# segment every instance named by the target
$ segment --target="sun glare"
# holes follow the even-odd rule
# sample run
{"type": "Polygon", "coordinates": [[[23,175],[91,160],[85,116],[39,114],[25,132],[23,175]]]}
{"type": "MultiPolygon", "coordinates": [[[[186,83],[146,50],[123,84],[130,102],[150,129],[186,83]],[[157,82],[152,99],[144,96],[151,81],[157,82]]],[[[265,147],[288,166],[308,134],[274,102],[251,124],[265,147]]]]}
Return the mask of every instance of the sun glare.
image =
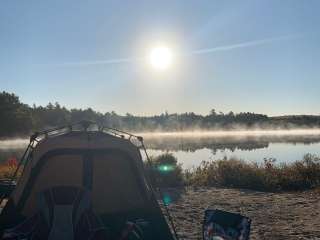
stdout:
{"type": "Polygon", "coordinates": [[[164,70],[168,68],[172,63],[172,58],[173,58],[171,50],[169,48],[162,46],[161,47],[157,47],[151,50],[150,55],[150,62],[153,68],[159,70],[164,70]]]}

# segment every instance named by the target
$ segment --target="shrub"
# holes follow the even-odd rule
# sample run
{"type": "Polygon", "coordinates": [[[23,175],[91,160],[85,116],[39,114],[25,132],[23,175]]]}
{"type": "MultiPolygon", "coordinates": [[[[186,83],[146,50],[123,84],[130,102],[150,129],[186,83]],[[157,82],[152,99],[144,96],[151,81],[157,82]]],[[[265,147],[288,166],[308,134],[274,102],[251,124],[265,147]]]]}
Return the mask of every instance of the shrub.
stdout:
{"type": "Polygon", "coordinates": [[[152,181],[152,184],[156,187],[172,187],[181,186],[183,183],[183,174],[181,165],[177,163],[177,159],[173,155],[169,153],[165,153],[160,155],[156,157],[152,157],[151,160],[152,166],[148,165],[148,163],[146,163],[146,168],[149,176],[152,181]]]}
{"type": "Polygon", "coordinates": [[[7,159],[7,161],[1,164],[0,165],[0,179],[6,179],[11,178],[15,171],[17,167],[18,163],[17,159],[15,157],[11,157],[7,159]]]}
{"type": "Polygon", "coordinates": [[[245,188],[263,191],[280,191],[284,190],[289,191],[303,190],[315,188],[320,186],[320,158],[314,155],[308,154],[304,156],[303,160],[288,164],[276,164],[276,159],[264,159],[264,164],[250,163],[234,158],[229,159],[225,158],[220,160],[209,162],[202,162],[201,165],[194,169],[185,172],[185,176],[187,184],[201,186],[215,186],[241,188],[245,188]]]}

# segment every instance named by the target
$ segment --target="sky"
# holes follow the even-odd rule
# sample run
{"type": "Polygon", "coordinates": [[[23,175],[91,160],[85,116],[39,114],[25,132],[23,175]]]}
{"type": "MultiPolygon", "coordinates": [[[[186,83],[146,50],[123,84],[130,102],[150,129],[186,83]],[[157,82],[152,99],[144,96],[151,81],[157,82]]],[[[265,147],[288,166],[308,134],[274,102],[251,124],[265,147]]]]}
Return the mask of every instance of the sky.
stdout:
{"type": "Polygon", "coordinates": [[[35,1],[3,0],[0,4],[0,90],[16,93],[27,104],[45,105],[49,102],[57,102],[69,108],[85,108],[90,107],[101,112],[112,111],[123,114],[128,112],[139,115],[151,115],[166,112],[194,112],[205,115],[213,108],[218,111],[251,112],[264,113],[272,116],[295,114],[320,114],[319,105],[320,73],[320,13],[320,1],[314,0],[305,1],[295,0],[259,0],[225,1],[221,0],[195,1],[166,1],[137,1],[75,0],[35,1]],[[163,71],[153,69],[147,57],[150,51],[158,45],[166,46],[172,51],[173,57],[172,65],[163,71]]]}

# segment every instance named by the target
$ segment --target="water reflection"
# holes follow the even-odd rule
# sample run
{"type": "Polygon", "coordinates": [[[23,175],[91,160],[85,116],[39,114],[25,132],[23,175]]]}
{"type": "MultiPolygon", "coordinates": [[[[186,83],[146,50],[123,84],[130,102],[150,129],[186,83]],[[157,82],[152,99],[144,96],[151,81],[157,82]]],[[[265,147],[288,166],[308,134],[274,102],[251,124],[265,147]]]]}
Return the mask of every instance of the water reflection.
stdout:
{"type": "Polygon", "coordinates": [[[146,145],[149,149],[156,150],[180,151],[193,152],[197,150],[206,148],[212,150],[212,153],[215,154],[219,151],[225,151],[227,150],[233,152],[237,150],[244,151],[253,151],[258,149],[267,148],[269,147],[270,143],[285,143],[293,145],[300,144],[306,145],[320,142],[320,135],[311,135],[307,136],[240,136],[234,137],[230,136],[220,137],[183,137],[179,136],[175,137],[173,136],[167,137],[163,136],[161,137],[153,136],[145,137],[145,141],[146,145]]]}
{"type": "MultiPolygon", "coordinates": [[[[150,155],[158,155],[165,152],[172,152],[178,158],[178,162],[182,164],[184,168],[189,168],[198,165],[203,161],[219,159],[225,157],[235,157],[243,159],[247,161],[252,161],[256,162],[263,161],[264,158],[275,158],[281,162],[288,162],[302,159],[303,155],[308,153],[320,155],[320,134],[295,135],[252,135],[248,136],[239,134],[234,136],[230,135],[215,135],[199,134],[194,136],[177,134],[179,135],[169,134],[171,135],[145,135],[144,137],[146,146],[150,155]]],[[[0,141],[0,164],[11,158],[20,158],[28,142],[27,140],[12,140],[8,141],[0,141]]]]}
{"type": "Polygon", "coordinates": [[[320,155],[320,135],[309,135],[307,136],[242,136],[233,137],[229,136],[223,137],[166,137],[145,137],[145,141],[150,155],[156,156],[165,152],[172,152],[177,158],[179,163],[181,163],[183,168],[188,169],[198,165],[203,161],[212,161],[218,159],[234,157],[247,161],[256,162],[263,162],[264,158],[276,158],[278,163],[285,162],[291,162],[302,159],[304,155],[308,153],[320,155]]]}

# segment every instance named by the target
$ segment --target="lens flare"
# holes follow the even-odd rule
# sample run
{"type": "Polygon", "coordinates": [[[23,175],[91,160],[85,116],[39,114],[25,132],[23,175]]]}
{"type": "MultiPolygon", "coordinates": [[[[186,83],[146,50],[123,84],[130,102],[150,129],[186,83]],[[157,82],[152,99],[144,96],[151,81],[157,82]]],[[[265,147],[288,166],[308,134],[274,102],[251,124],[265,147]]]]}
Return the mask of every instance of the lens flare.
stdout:
{"type": "Polygon", "coordinates": [[[158,168],[159,172],[166,173],[173,171],[175,167],[171,165],[159,165],[158,168]]]}
{"type": "Polygon", "coordinates": [[[170,205],[172,201],[171,197],[167,194],[164,194],[163,198],[163,202],[166,206],[170,205]]]}

